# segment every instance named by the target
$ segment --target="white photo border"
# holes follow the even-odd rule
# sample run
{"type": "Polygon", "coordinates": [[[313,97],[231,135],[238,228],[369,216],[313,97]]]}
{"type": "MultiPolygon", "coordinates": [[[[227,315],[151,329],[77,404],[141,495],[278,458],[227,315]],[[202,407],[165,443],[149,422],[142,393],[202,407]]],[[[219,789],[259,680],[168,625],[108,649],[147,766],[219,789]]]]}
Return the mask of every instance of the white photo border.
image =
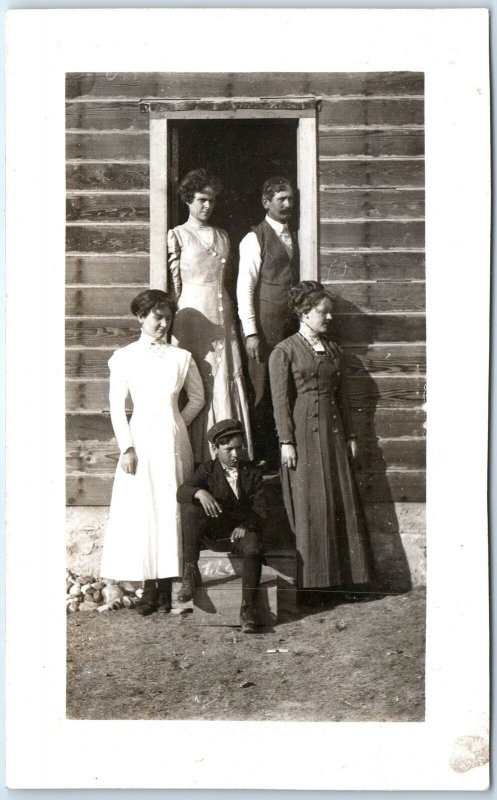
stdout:
{"type": "Polygon", "coordinates": [[[36,10],[8,12],[7,155],[7,448],[8,470],[7,517],[7,781],[9,788],[59,788],[428,789],[485,789],[488,785],[487,765],[460,774],[449,766],[455,740],[464,735],[488,738],[488,636],[487,468],[490,281],[490,137],[488,12],[483,9],[435,10],[130,9],[126,10],[36,10]],[[65,572],[64,413],[64,81],[66,72],[203,71],[207,71],[425,72],[426,112],[426,195],[428,382],[427,491],[428,581],[426,719],[423,723],[361,723],[78,721],[65,719],[65,611],[60,599],[65,572]],[[43,603],[35,602],[17,592],[18,581],[34,586],[44,576],[43,603]],[[242,769],[247,751],[258,769],[242,769]],[[263,30],[268,46],[252,46],[263,30]],[[286,47],[269,47],[275,39],[286,47]]]}

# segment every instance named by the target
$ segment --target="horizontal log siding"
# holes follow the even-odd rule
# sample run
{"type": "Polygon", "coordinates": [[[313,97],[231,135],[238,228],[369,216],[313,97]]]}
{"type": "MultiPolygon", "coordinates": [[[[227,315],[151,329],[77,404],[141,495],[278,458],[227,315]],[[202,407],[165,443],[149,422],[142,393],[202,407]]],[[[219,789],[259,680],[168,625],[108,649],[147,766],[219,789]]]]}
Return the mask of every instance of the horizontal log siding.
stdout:
{"type": "MultiPolygon", "coordinates": [[[[351,376],[368,374],[374,380],[374,373],[393,376],[400,375],[425,375],[425,350],[423,345],[391,344],[386,345],[376,344],[365,346],[349,344],[343,347],[345,359],[347,364],[348,371],[351,376]]],[[[71,378],[93,377],[108,378],[108,360],[113,352],[113,348],[103,345],[95,348],[87,347],[67,347],[66,352],[66,377],[71,378]]]]}
{"type": "Polygon", "coordinates": [[[149,116],[140,112],[137,101],[145,97],[246,97],[315,94],[323,98],[318,118],[318,150],[319,276],[335,297],[334,329],[348,361],[351,413],[362,450],[357,479],[365,502],[423,501],[425,496],[424,449],[425,352],[424,161],[424,87],[421,73],[382,73],[202,75],[142,73],[112,75],[79,73],[67,76],[67,187],[66,274],[68,503],[72,505],[108,505],[117,455],[108,412],[107,361],[115,347],[125,345],[136,336],[137,324],[128,314],[129,300],[149,282],[149,116]]]}

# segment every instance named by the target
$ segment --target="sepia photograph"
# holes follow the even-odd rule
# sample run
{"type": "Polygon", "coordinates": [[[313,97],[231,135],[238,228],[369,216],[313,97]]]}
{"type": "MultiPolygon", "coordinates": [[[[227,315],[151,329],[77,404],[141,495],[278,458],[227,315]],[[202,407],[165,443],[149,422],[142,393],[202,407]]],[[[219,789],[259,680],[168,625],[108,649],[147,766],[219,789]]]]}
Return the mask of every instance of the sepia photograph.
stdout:
{"type": "Polygon", "coordinates": [[[422,720],[424,716],[425,546],[425,435],[424,74],[392,73],[69,73],[66,77],[66,344],[68,717],[82,719],[422,720]]]}
{"type": "Polygon", "coordinates": [[[480,10],[170,9],[9,11],[7,30],[7,784],[11,789],[483,790],[489,781],[488,564],[487,480],[490,287],[490,92],[488,62],[488,12],[480,10]],[[472,427],[465,426],[456,389],[464,374],[472,427]]]}

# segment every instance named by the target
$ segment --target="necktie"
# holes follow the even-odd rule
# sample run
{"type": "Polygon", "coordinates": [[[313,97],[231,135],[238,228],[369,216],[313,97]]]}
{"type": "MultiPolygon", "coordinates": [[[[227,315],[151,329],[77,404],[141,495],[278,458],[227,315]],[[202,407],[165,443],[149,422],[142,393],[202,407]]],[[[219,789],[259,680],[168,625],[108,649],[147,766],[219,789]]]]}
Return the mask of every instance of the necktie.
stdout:
{"type": "Polygon", "coordinates": [[[292,239],[289,231],[287,225],[284,225],[280,235],[280,238],[289,256],[292,257],[293,253],[293,248],[292,239]]]}

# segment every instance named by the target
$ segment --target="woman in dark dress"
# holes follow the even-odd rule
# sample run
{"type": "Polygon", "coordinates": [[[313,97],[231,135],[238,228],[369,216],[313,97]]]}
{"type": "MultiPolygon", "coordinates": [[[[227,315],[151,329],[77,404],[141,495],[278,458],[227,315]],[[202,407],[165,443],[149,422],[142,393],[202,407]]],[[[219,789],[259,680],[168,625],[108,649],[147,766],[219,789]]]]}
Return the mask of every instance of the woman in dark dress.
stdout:
{"type": "Polygon", "coordinates": [[[276,346],[270,358],[269,365],[275,420],[281,447],[282,479],[285,506],[291,527],[295,535],[298,554],[298,587],[308,589],[339,587],[350,590],[355,585],[368,583],[372,578],[368,542],[350,463],[357,455],[357,445],[349,417],[343,377],[342,353],[339,347],[327,338],[328,323],[332,320],[332,301],[321,283],[313,281],[303,281],[289,291],[289,303],[300,322],[299,332],[289,337],[276,346]]]}

